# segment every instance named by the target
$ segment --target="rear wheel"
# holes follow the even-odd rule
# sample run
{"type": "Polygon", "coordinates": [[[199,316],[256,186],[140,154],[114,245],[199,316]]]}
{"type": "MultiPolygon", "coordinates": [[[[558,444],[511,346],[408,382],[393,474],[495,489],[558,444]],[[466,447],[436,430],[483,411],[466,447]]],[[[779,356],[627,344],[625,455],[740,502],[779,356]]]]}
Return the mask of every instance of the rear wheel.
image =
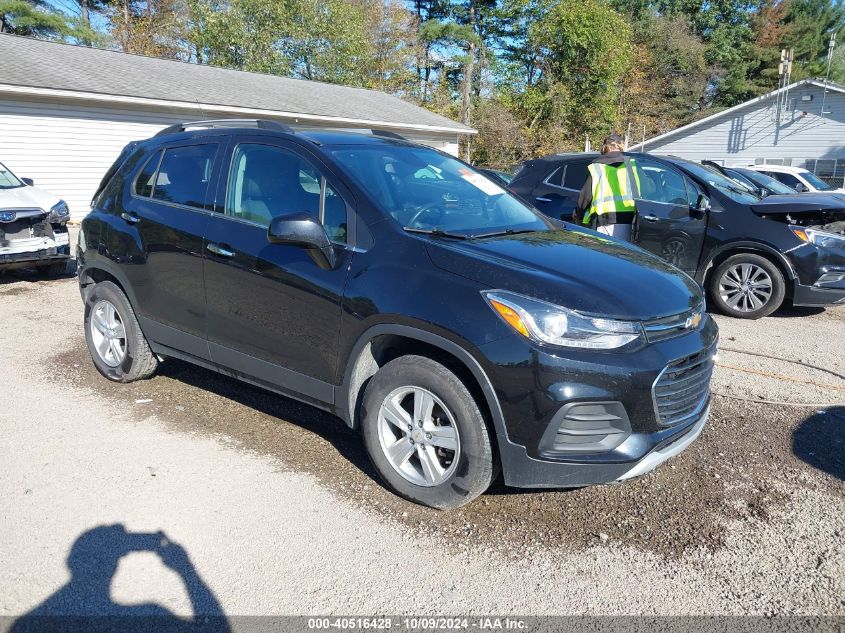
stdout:
{"type": "Polygon", "coordinates": [[[362,404],[362,430],[364,441],[372,462],[382,478],[397,494],[409,500],[435,508],[450,509],[469,503],[488,488],[494,476],[492,448],[487,426],[476,402],[460,379],[446,367],[426,357],[404,356],[385,364],[367,384],[362,404]]]}
{"type": "Polygon", "coordinates": [[[711,299],[722,313],[736,318],[757,319],[771,314],[782,304],[785,293],[785,284],[783,276],[777,266],[763,256],[747,253],[742,253],[730,257],[720,264],[711,275],[710,290],[711,299]]]}
{"type": "Polygon", "coordinates": [[[89,293],[85,305],[85,332],[86,340],[93,362],[100,373],[111,380],[118,382],[130,382],[151,376],[157,368],[158,363],[145,338],[127,298],[118,286],[108,281],[104,281],[95,285],[89,293]]]}

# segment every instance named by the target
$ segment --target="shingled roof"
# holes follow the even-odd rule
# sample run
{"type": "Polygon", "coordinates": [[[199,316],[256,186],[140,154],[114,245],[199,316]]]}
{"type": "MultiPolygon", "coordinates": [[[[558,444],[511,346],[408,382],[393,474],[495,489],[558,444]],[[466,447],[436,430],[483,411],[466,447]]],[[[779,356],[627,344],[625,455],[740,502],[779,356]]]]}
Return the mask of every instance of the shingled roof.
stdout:
{"type": "Polygon", "coordinates": [[[33,39],[5,34],[0,36],[0,88],[8,86],[109,96],[116,98],[131,98],[197,105],[202,108],[237,108],[266,111],[268,115],[308,118],[351,125],[356,124],[442,132],[475,133],[470,128],[384,92],[272,75],[247,72],[33,39]]]}

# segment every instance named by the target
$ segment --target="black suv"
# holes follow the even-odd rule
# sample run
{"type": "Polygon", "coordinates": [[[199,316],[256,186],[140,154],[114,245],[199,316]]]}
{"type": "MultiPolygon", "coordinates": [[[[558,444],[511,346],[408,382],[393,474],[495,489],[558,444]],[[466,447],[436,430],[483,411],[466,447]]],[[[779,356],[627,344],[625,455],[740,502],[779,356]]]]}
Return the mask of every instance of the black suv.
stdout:
{"type": "Polygon", "coordinates": [[[170,128],[151,139],[129,145],[105,178],[81,229],[78,254],[87,343],[97,369],[110,380],[126,382],[150,376],[164,357],[180,358],[328,410],[360,430],[376,470],[398,494],[438,509],[460,506],[483,492],[501,467],[506,485],[522,487],[571,487],[622,480],[644,474],[697,438],[707,417],[717,326],[704,312],[700,288],[690,277],[642,250],[545,217],[466,164],[446,154],[390,136],[360,133],[294,131],[268,122],[205,122],[170,128]]]}
{"type": "MultiPolygon", "coordinates": [[[[637,215],[632,232],[632,241],[691,275],[707,289],[713,304],[721,313],[740,318],[755,319],[773,313],[787,297],[794,305],[821,306],[845,302],[845,205],[840,197],[799,194],[761,197],[713,167],[673,157],[628,153],[624,154],[638,177],[637,215]]],[[[524,163],[508,188],[553,218],[570,219],[587,174],[587,166],[596,158],[596,154],[560,154],[524,163]]]]}

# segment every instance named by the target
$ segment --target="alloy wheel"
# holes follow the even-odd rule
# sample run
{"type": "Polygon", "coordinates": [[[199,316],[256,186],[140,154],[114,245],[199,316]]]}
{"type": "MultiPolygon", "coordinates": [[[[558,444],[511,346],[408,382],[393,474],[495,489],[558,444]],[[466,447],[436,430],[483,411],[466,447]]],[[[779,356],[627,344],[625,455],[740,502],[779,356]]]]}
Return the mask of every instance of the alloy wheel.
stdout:
{"type": "Polygon", "coordinates": [[[126,357],[126,334],[124,325],[114,305],[106,300],[100,300],[92,309],[90,319],[90,331],[95,350],[102,361],[109,367],[118,367],[126,357]]]}
{"type": "Polygon", "coordinates": [[[771,298],[773,290],[773,280],[767,271],[758,265],[749,263],[738,263],[725,271],[719,281],[719,294],[723,302],[730,308],[742,312],[754,312],[766,306],[771,298]]]}
{"type": "Polygon", "coordinates": [[[392,468],[406,480],[416,485],[428,487],[439,485],[452,475],[457,465],[460,452],[460,439],[455,419],[443,402],[428,390],[414,386],[403,386],[392,391],[385,399],[380,408],[378,416],[378,434],[381,448],[392,468]]]}

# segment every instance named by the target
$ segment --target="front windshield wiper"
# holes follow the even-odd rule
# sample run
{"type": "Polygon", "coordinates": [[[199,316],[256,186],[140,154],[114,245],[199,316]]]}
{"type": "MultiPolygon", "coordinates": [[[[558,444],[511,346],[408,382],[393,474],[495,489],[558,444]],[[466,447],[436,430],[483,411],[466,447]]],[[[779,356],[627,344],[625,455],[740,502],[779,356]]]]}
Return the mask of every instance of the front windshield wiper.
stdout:
{"type": "Polygon", "coordinates": [[[412,233],[429,235],[437,237],[446,237],[466,240],[472,237],[465,234],[451,232],[436,228],[434,229],[426,229],[410,227],[403,227],[406,232],[412,233]]]}
{"type": "Polygon", "coordinates": [[[475,234],[469,235],[470,239],[481,239],[500,236],[507,235],[513,235],[525,233],[531,233],[536,232],[541,229],[505,229],[505,230],[490,232],[489,233],[475,234]]]}

